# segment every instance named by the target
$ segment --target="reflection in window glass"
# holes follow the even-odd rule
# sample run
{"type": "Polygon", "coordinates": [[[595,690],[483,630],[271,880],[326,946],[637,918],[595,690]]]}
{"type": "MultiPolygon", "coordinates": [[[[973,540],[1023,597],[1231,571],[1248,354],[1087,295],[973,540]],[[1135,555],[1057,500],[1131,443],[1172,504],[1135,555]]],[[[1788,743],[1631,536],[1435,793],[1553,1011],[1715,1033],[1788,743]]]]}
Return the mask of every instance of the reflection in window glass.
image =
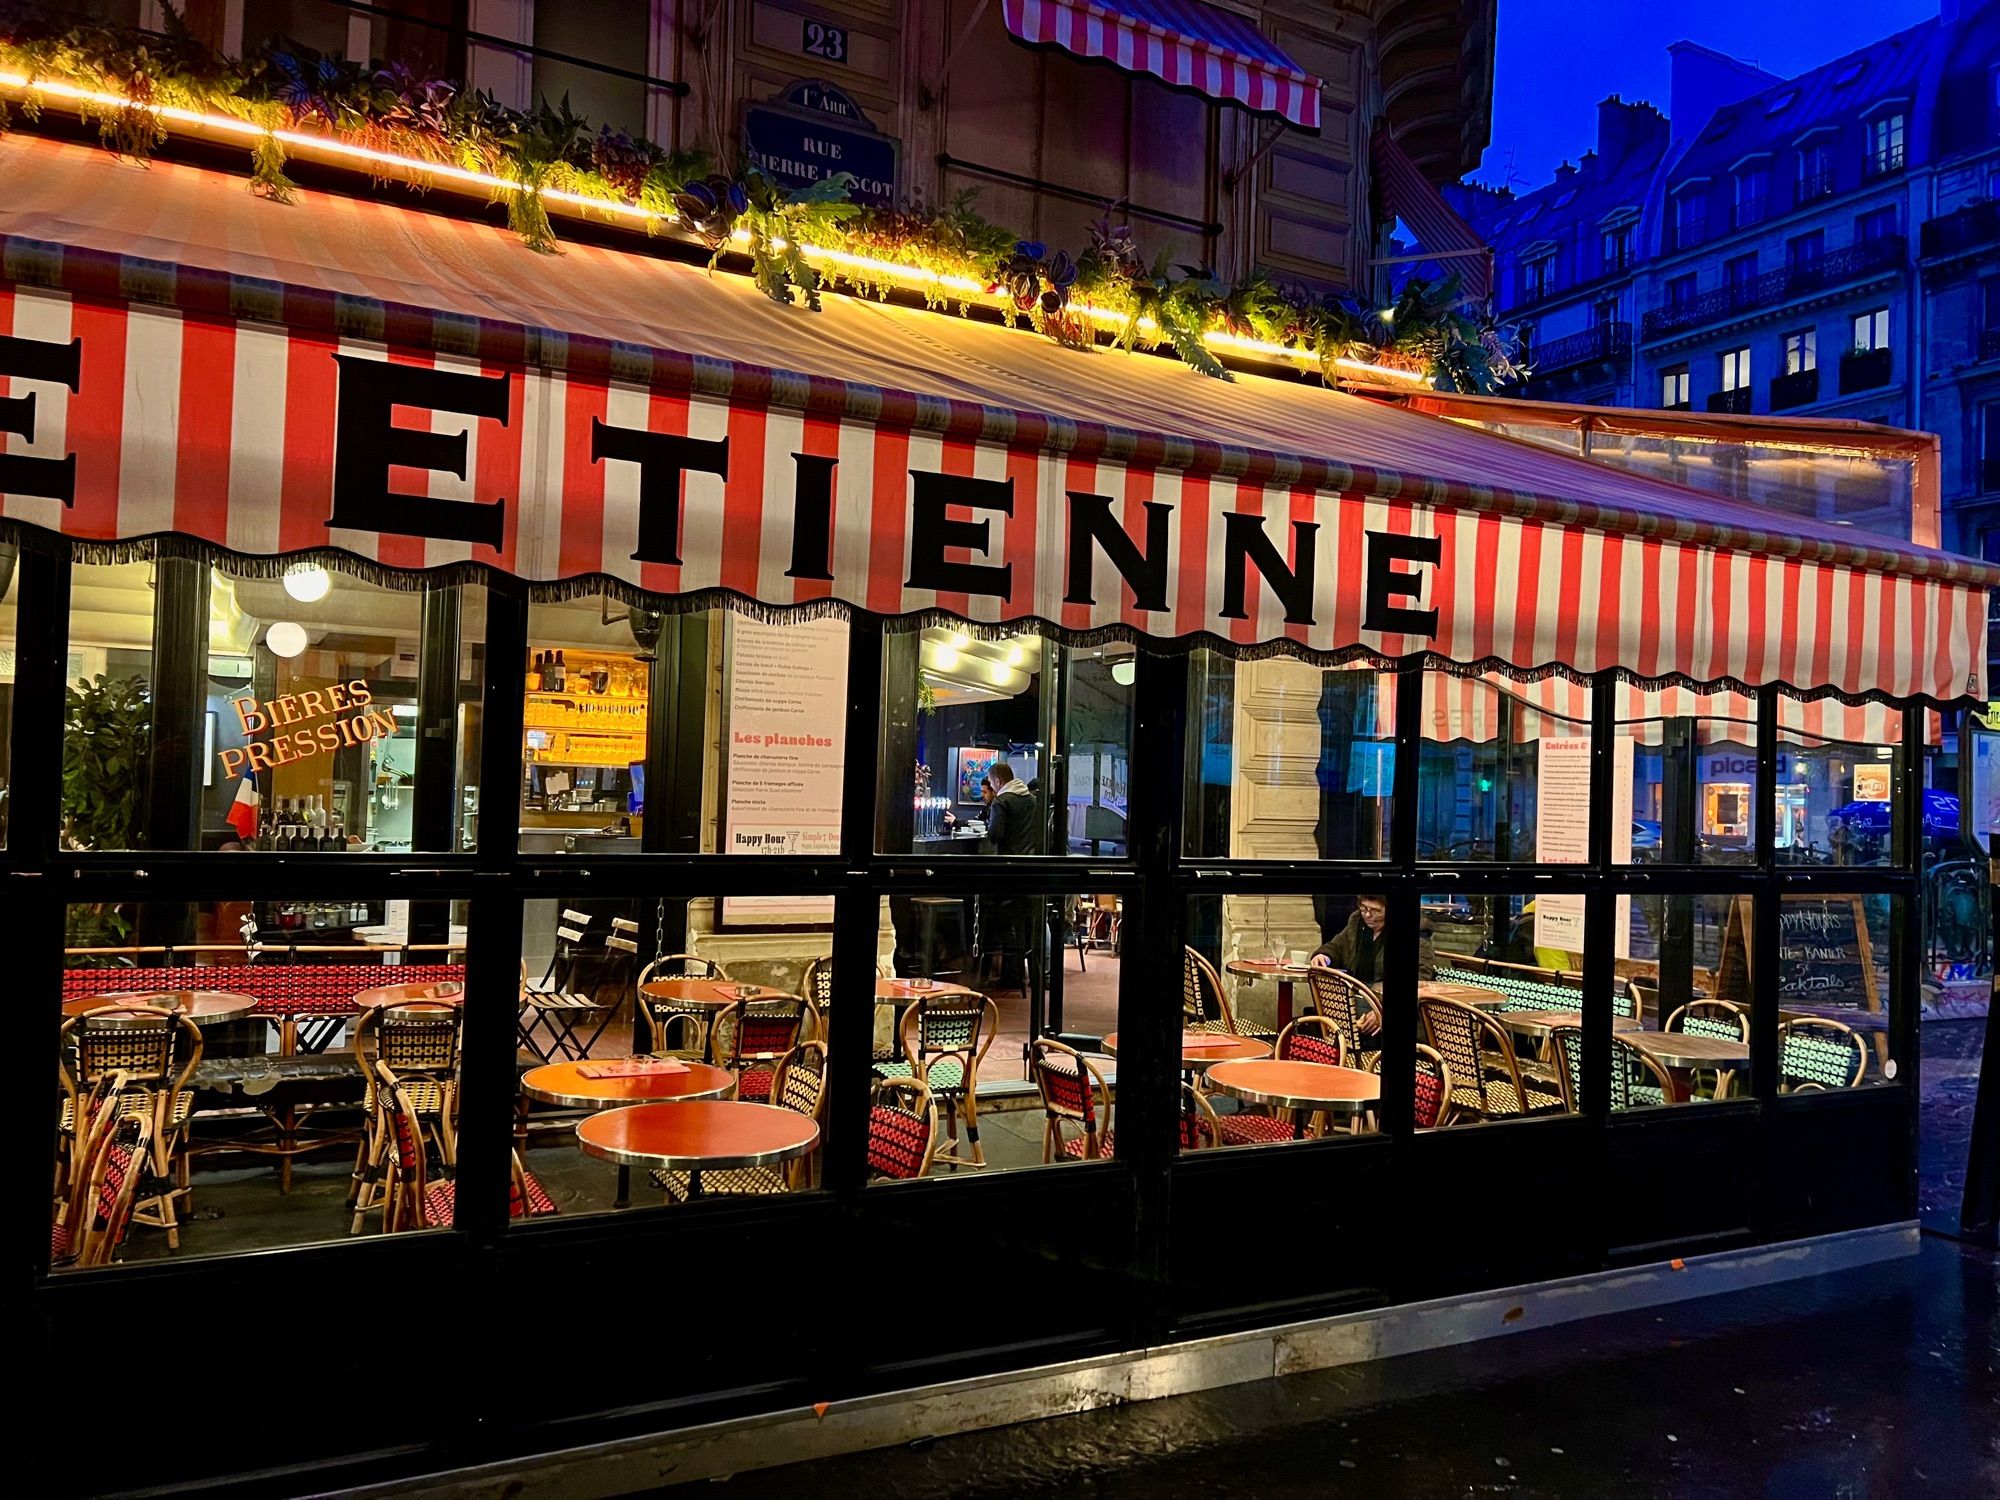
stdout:
{"type": "Polygon", "coordinates": [[[1629,806],[1619,804],[1614,814],[1613,859],[1620,864],[1746,864],[1754,861],[1754,815],[1757,772],[1756,706],[1753,698],[1733,692],[1703,693],[1677,688],[1647,691],[1621,683],[1617,687],[1617,738],[1614,744],[1614,787],[1629,794],[1629,806]]]}
{"type": "Polygon", "coordinates": [[[1126,825],[1135,656],[1130,647],[1066,648],[1032,634],[1006,634],[937,627],[891,634],[885,642],[878,847],[889,853],[1071,854],[1099,858],[1121,858],[1127,851],[1126,825]]]}
{"type": "Polygon", "coordinates": [[[1797,1094],[1892,1082],[1900,1069],[1890,1047],[1893,991],[1887,971],[1894,923],[1908,916],[1904,898],[1883,895],[1817,894],[1784,896],[1780,912],[1779,1093],[1797,1094]]]}
{"type": "Polygon", "coordinates": [[[1590,739],[1589,688],[1560,678],[1521,682],[1493,672],[1477,678],[1425,673],[1418,834],[1419,857],[1432,860],[1579,863],[1587,859],[1590,739]]]}
{"type": "Polygon", "coordinates": [[[466,929],[464,908],[436,902],[273,901],[246,889],[238,900],[71,908],[62,987],[62,1112],[56,1157],[55,1262],[59,1269],[190,1255],[234,1254],[369,1234],[448,1227],[452,1219],[466,929]]]}
{"type": "Polygon", "coordinates": [[[1330,942],[1314,943],[1308,935],[1316,926],[1315,897],[1212,896],[1190,899],[1181,994],[1182,1024],[1183,1147],[1266,1145],[1376,1131],[1382,1011],[1380,955],[1388,940],[1385,902],[1367,894],[1358,901],[1327,901],[1341,918],[1330,942]]]}
{"type": "MultiPolygon", "coordinates": [[[[1886,865],[1892,862],[1891,832],[1897,789],[1894,756],[1902,727],[1899,713],[1877,704],[1850,706],[1826,699],[1805,704],[1782,700],[1786,726],[1780,736],[1777,794],[1778,858],[1783,863],[1803,865],[1886,865]]],[[[1953,846],[1957,843],[1958,811],[1954,800],[1929,791],[1925,795],[1924,836],[1926,848],[1953,846]]]]}
{"type": "Polygon", "coordinates": [[[1200,730],[1191,737],[1185,844],[1189,856],[1265,859],[1383,860],[1387,857],[1391,810],[1395,677],[1367,668],[1325,668],[1280,657],[1240,663],[1204,651],[1193,655],[1191,671],[1192,718],[1200,730]]]}
{"type": "Polygon", "coordinates": [[[1749,941],[1754,929],[1755,897],[1743,895],[1645,895],[1621,900],[1617,960],[1620,988],[1614,999],[1614,1034],[1610,1096],[1613,1110],[1748,1096],[1750,1015],[1749,941]]]}

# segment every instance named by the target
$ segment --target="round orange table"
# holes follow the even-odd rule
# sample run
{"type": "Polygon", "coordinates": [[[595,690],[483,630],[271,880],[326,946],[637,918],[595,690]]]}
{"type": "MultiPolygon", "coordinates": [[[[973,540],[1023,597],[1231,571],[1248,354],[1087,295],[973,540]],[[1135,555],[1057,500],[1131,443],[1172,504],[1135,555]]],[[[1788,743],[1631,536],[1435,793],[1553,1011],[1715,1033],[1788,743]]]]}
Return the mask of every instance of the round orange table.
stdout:
{"type": "Polygon", "coordinates": [[[437,983],[414,983],[391,985],[365,990],[353,997],[358,1010],[417,1003],[459,1005],[463,1003],[464,985],[456,980],[437,983]]]}
{"type": "MultiPolygon", "coordinates": [[[[1200,1072],[1218,1063],[1269,1057],[1272,1045],[1259,1039],[1228,1034],[1189,1031],[1182,1034],[1182,1061],[1185,1072],[1200,1072]]],[[[1115,1031],[1105,1035],[1103,1041],[1104,1051],[1113,1056],[1117,1056],[1117,1035],[1115,1031]]]]}
{"type": "Polygon", "coordinates": [[[563,1107],[600,1109],[649,1103],[723,1098],[736,1080],[727,1070],[710,1064],[688,1061],[679,1070],[635,1072],[596,1078],[585,1076],[585,1069],[614,1067],[632,1059],[603,1059],[556,1063],[529,1069],[521,1078],[522,1092],[534,1100],[563,1107]]]}
{"type": "Polygon", "coordinates": [[[1449,1000],[1480,1008],[1505,1003],[1508,997],[1500,991],[1486,987],[1456,982],[1419,981],[1417,998],[1449,1000]]]}
{"type": "Polygon", "coordinates": [[[1354,1116],[1380,1100],[1379,1076],[1357,1069],[1301,1061],[1267,1060],[1222,1061],[1210,1068],[1207,1077],[1211,1087],[1245,1101],[1305,1113],[1322,1113],[1354,1116]]]}
{"type": "Polygon", "coordinates": [[[792,1110],[741,1101],[695,1100],[686,1102],[637,1104],[593,1115],[576,1126],[582,1151],[620,1166],[688,1172],[690,1198],[701,1195],[701,1172],[777,1165],[807,1154],[819,1140],[819,1128],[811,1119],[792,1110]]]}
{"type": "Polygon", "coordinates": [[[714,979],[675,978],[649,980],[639,987],[641,993],[652,998],[719,1009],[743,1001],[799,998],[789,992],[774,987],[714,979]]]}
{"type": "Polygon", "coordinates": [[[902,978],[878,978],[875,987],[875,997],[878,1004],[891,1004],[905,1006],[926,998],[946,996],[971,996],[981,993],[967,986],[951,982],[902,978]]]}
{"type": "Polygon", "coordinates": [[[109,992],[79,998],[63,1003],[64,1016],[73,1017],[108,1008],[151,1009],[181,1014],[199,1023],[220,1023],[238,1019],[248,1014],[257,1005],[256,997],[241,992],[181,991],[109,992]]]}

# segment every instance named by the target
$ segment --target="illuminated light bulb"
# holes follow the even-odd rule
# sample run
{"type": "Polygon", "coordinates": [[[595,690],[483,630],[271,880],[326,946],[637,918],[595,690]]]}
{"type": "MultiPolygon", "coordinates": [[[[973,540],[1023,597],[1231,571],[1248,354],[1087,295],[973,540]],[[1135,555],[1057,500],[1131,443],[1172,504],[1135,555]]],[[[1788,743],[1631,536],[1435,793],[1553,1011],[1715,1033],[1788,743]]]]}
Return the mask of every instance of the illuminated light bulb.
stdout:
{"type": "Polygon", "coordinates": [[[288,595],[297,602],[313,603],[325,598],[330,591],[331,579],[327,570],[314,566],[300,566],[289,570],[283,577],[283,586],[288,595]]]}
{"type": "Polygon", "coordinates": [[[1110,668],[1110,675],[1115,684],[1122,686],[1131,686],[1136,678],[1136,658],[1126,657],[1113,662],[1110,668]]]}
{"type": "Polygon", "coordinates": [[[950,670],[956,668],[960,662],[960,654],[958,650],[950,646],[944,646],[937,649],[935,659],[935,665],[938,670],[950,670]]]}
{"type": "Polygon", "coordinates": [[[948,645],[955,652],[961,652],[968,648],[971,643],[968,635],[963,632],[955,632],[948,638],[948,645]]]}
{"type": "Polygon", "coordinates": [[[1019,667],[1025,663],[1027,655],[1025,648],[1017,643],[1008,650],[1006,659],[1008,666],[1019,667]]]}
{"type": "Polygon", "coordinates": [[[305,629],[295,622],[281,621],[268,626],[265,638],[265,646],[276,656],[287,659],[297,658],[307,648],[308,638],[305,629]]]}

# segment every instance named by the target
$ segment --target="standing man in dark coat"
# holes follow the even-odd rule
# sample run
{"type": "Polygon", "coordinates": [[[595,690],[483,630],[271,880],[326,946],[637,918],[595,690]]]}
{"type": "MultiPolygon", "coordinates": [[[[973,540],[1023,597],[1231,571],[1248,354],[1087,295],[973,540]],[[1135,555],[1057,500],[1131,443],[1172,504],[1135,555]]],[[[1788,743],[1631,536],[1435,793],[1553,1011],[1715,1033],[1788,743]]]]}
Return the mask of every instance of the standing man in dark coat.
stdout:
{"type": "MultiPolygon", "coordinates": [[[[983,852],[1001,855],[1031,855],[1042,851],[1039,800],[1005,760],[996,760],[987,772],[986,783],[993,793],[987,812],[987,833],[983,852]]],[[[1002,955],[1001,984],[1017,988],[1024,982],[1023,962],[1036,946],[1031,940],[1039,902],[1036,897],[981,898],[981,905],[991,915],[983,922],[985,947],[1002,955]]]]}

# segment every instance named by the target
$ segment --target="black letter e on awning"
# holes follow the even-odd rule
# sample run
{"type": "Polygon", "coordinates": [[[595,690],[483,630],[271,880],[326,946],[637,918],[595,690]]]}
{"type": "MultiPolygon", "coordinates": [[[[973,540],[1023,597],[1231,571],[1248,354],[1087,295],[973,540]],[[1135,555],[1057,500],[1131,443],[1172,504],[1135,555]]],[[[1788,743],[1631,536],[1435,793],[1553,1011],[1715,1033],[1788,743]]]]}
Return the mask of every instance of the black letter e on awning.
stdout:
{"type": "Polygon", "coordinates": [[[392,408],[402,406],[489,418],[508,424],[510,375],[482,376],[335,353],[339,373],[333,483],[333,508],[328,527],[480,543],[498,550],[502,543],[505,499],[475,504],[391,491],[388,469],[398,466],[467,475],[468,437],[392,425],[392,408]]]}
{"type": "Polygon", "coordinates": [[[1392,599],[1421,597],[1424,579],[1416,572],[1396,567],[1397,562],[1436,564],[1441,560],[1441,542],[1439,537],[1370,531],[1365,534],[1365,588],[1363,629],[1367,631],[1436,637],[1439,614],[1438,609],[1415,609],[1390,603],[1392,599]]]}

